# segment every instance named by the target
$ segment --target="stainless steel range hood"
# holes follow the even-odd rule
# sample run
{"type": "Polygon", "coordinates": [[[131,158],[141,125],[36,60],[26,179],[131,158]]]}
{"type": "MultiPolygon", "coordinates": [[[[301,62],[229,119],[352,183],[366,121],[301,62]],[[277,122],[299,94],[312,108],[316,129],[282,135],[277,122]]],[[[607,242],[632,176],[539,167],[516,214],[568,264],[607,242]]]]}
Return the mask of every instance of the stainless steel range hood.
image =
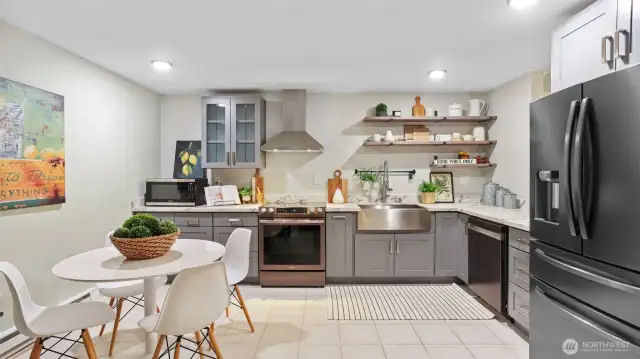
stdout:
{"type": "Polygon", "coordinates": [[[266,152],[323,152],[323,146],[309,134],[305,131],[306,113],[306,90],[284,90],[282,94],[283,100],[283,110],[284,130],[275,136],[267,140],[265,144],[260,149],[266,152]]]}

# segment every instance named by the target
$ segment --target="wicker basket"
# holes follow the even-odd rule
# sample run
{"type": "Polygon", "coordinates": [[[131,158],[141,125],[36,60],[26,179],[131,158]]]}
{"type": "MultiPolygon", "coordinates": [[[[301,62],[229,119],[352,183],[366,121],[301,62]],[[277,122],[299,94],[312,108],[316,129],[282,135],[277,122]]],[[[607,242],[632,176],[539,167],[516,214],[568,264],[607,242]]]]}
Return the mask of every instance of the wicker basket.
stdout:
{"type": "Polygon", "coordinates": [[[118,250],[122,255],[131,260],[140,260],[156,258],[165,255],[171,248],[180,234],[179,230],[178,232],[170,234],[158,236],[141,238],[119,238],[111,236],[111,242],[118,250]]]}

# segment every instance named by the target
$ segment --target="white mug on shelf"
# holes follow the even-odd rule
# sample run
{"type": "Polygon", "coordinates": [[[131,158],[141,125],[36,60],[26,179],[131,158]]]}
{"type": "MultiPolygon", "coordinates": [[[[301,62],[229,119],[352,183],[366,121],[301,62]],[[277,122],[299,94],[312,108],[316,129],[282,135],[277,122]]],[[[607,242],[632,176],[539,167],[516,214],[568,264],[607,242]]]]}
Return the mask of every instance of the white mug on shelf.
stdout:
{"type": "Polygon", "coordinates": [[[462,135],[462,140],[465,141],[472,141],[474,140],[474,136],[470,134],[466,134],[462,135]]]}
{"type": "Polygon", "coordinates": [[[372,142],[381,142],[382,140],[382,136],[379,134],[373,134],[372,137],[372,142]]]}
{"type": "Polygon", "coordinates": [[[429,117],[435,117],[435,109],[433,108],[427,108],[426,111],[426,116],[429,117]]]}
{"type": "Polygon", "coordinates": [[[460,104],[454,104],[456,103],[449,105],[448,111],[448,115],[451,116],[461,116],[463,115],[462,110],[462,105],[460,104]]]}
{"type": "Polygon", "coordinates": [[[457,141],[461,140],[461,135],[462,137],[461,133],[454,132],[453,134],[452,132],[452,139],[453,141],[457,141]]]}
{"type": "Polygon", "coordinates": [[[475,141],[485,141],[485,128],[481,126],[478,126],[473,129],[473,136],[475,139],[475,141]]]}
{"type": "Polygon", "coordinates": [[[478,99],[473,99],[469,101],[469,116],[482,116],[486,114],[488,107],[488,106],[484,100],[478,99]]]}

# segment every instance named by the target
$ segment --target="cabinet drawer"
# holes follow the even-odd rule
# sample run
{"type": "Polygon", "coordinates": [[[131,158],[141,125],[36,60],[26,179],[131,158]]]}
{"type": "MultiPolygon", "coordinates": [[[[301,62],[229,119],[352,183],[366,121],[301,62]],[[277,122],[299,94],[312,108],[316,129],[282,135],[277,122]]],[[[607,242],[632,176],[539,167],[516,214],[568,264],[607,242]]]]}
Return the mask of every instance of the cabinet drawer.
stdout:
{"type": "Polygon", "coordinates": [[[178,227],[181,233],[180,236],[181,239],[196,239],[213,241],[213,227],[178,227]]]}
{"type": "Polygon", "coordinates": [[[258,277],[259,275],[259,271],[258,252],[252,252],[250,253],[249,266],[249,270],[247,276],[248,277],[258,277]]]}
{"type": "Polygon", "coordinates": [[[213,218],[213,222],[214,226],[227,227],[258,227],[258,218],[257,214],[251,213],[214,213],[213,218]]]}
{"type": "Polygon", "coordinates": [[[515,321],[528,330],[529,328],[529,301],[530,303],[529,293],[513,283],[509,283],[508,294],[509,292],[508,301],[508,313],[515,321]]]}
{"type": "Polygon", "coordinates": [[[509,281],[517,285],[526,291],[528,291],[530,278],[529,261],[529,254],[525,252],[509,246],[509,281]]]}
{"type": "MultiPolygon", "coordinates": [[[[214,241],[223,245],[226,246],[228,240],[231,234],[234,230],[239,227],[214,227],[214,241]]],[[[254,252],[258,252],[258,227],[254,227],[250,228],[245,228],[251,230],[251,234],[250,251],[254,252]]]]}
{"type": "MultiPolygon", "coordinates": [[[[159,219],[160,220],[168,220],[175,221],[175,214],[172,212],[144,212],[144,215],[145,214],[149,214],[159,219]]],[[[136,212],[138,213],[134,213],[134,214],[143,213],[143,212],[136,212]]]]}
{"type": "Polygon", "coordinates": [[[529,232],[524,231],[510,227],[509,228],[509,245],[516,248],[529,253],[529,247],[530,239],[529,232]]]}
{"type": "Polygon", "coordinates": [[[210,213],[175,213],[175,222],[177,226],[194,227],[212,227],[213,223],[212,214],[210,213]]]}

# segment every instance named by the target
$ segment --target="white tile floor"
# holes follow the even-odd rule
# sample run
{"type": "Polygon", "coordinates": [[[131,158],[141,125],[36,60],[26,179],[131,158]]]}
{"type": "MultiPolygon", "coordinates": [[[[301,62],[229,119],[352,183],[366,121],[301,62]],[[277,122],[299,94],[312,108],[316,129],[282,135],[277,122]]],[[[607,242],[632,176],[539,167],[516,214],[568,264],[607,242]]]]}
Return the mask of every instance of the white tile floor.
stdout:
{"type": "MultiPolygon", "coordinates": [[[[479,321],[336,321],[327,319],[325,294],[324,289],[302,289],[266,288],[242,286],[241,291],[245,297],[257,332],[251,333],[241,310],[232,306],[230,318],[222,317],[216,322],[215,334],[225,359],[436,359],[528,359],[528,344],[508,326],[495,320],[479,321]]],[[[118,336],[114,358],[119,359],[140,358],[143,334],[136,324],[142,313],[142,309],[135,309],[123,321],[118,336]]],[[[112,327],[108,325],[104,337],[97,337],[97,330],[92,331],[99,357],[106,359],[112,327]]],[[[86,357],[81,346],[72,349],[75,356],[86,357]]],[[[48,359],[57,357],[52,354],[43,356],[48,359]]],[[[28,359],[27,352],[19,359],[28,359]]],[[[161,298],[167,291],[163,288],[161,298]]]]}

